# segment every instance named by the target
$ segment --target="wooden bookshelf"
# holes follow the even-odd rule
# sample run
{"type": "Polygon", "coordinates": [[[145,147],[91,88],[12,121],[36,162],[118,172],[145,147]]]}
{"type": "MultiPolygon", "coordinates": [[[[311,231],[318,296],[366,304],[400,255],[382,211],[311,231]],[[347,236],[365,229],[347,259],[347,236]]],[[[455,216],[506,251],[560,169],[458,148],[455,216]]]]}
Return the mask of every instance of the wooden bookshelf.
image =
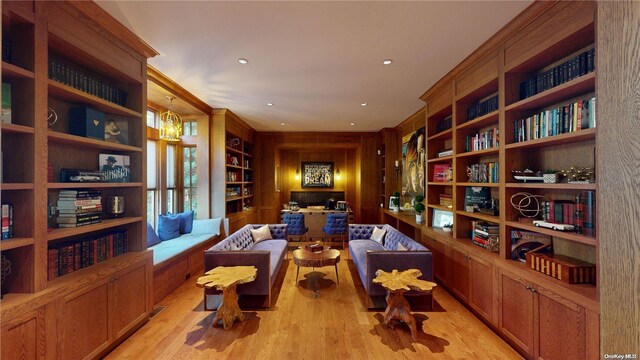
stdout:
{"type": "MultiPolygon", "coordinates": [[[[93,2],[24,2],[2,1],[2,34],[11,40],[12,59],[1,62],[3,81],[12,85],[12,124],[1,124],[3,154],[15,154],[3,162],[2,200],[14,204],[15,222],[15,238],[0,242],[0,250],[13,264],[13,272],[3,284],[1,337],[15,343],[14,347],[40,358],[53,356],[43,344],[56,344],[56,356],[62,358],[100,358],[116,342],[146,321],[151,310],[152,257],[146,250],[146,190],[143,185],[146,175],[146,136],[143,119],[146,109],[146,71],[146,58],[158,54],[93,2]],[[105,219],[100,223],[74,228],[55,228],[48,231],[50,225],[55,226],[55,213],[51,219],[47,204],[55,205],[60,189],[101,189],[103,199],[111,195],[125,196],[126,206],[122,219],[105,219]],[[115,230],[128,232],[128,255],[105,260],[98,266],[84,268],[49,282],[50,271],[57,271],[50,250],[64,244],[75,244],[90,236],[101,236],[115,230]],[[107,119],[126,121],[128,125],[128,144],[119,144],[69,134],[69,108],[86,105],[105,113],[107,119]],[[126,183],[66,183],[48,182],[48,165],[52,165],[55,179],[59,178],[61,168],[99,170],[99,153],[130,156],[131,181],[126,183]],[[53,53],[78,67],[86,74],[127,93],[125,107],[53,80],[48,66],[53,53]],[[44,319],[83,318],[87,323],[52,322],[44,319]],[[59,118],[55,124],[48,125],[47,110],[52,108],[59,118]],[[79,348],[73,334],[79,333],[90,339],[79,348]]],[[[4,348],[0,357],[10,358],[16,356],[4,348]]]]}
{"type": "Polygon", "coordinates": [[[512,170],[562,170],[573,166],[595,168],[594,149],[597,137],[597,127],[523,142],[514,143],[514,124],[516,120],[528,117],[555,106],[595,96],[597,73],[593,71],[524,99],[520,99],[520,83],[563,63],[594,46],[595,38],[594,3],[572,2],[555,3],[537,3],[518,17],[497,35],[450,72],[423,95],[427,108],[427,169],[431,171],[433,164],[451,162],[454,180],[450,183],[431,182],[432,174],[427,176],[427,220],[422,232],[424,242],[434,251],[434,277],[514,345],[525,358],[542,357],[565,358],[580,354],[579,358],[598,358],[598,342],[586,344],[576,339],[588,332],[596,339],[598,330],[598,284],[584,284],[570,285],[530,269],[525,263],[511,259],[511,230],[526,231],[550,236],[563,254],[593,263],[598,268],[598,235],[591,236],[536,227],[529,221],[518,221],[519,214],[510,203],[511,196],[522,191],[552,199],[569,200],[584,191],[598,192],[598,183],[518,183],[513,179],[512,170]],[[465,211],[465,187],[487,187],[499,204],[499,216],[465,211]],[[499,252],[495,253],[473,244],[470,238],[473,222],[479,220],[497,224],[499,228],[499,252]],[[499,181],[495,183],[470,183],[466,169],[470,164],[498,163],[499,181]],[[465,137],[494,129],[499,131],[499,147],[465,152],[465,137]],[[498,110],[468,121],[468,109],[479,101],[498,93],[498,110]],[[454,213],[454,227],[452,235],[431,227],[433,210],[449,211],[454,213]],[[527,314],[518,299],[529,297],[545,301],[545,307],[527,314]],[[520,329],[528,326],[541,337],[538,342],[520,336],[520,329]],[[437,132],[438,125],[450,113],[453,117],[453,129],[437,132]],[[452,194],[454,209],[448,209],[438,203],[440,194],[452,194]],[[541,322],[548,322],[550,313],[565,314],[562,319],[550,319],[555,324],[545,324],[544,333],[541,322]],[[437,153],[448,148],[454,148],[452,157],[437,158],[437,153]],[[553,345],[549,337],[566,339],[562,347],[553,345]]]}

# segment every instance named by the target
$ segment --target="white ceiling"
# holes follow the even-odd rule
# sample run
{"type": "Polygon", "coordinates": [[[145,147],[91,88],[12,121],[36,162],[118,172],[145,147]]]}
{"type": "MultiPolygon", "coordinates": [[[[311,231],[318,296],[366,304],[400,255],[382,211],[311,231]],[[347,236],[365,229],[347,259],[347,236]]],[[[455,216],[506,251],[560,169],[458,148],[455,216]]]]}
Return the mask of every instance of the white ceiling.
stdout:
{"type": "Polygon", "coordinates": [[[419,98],[425,91],[527,6],[532,1],[434,1],[412,2],[381,1],[377,2],[306,2],[122,1],[96,1],[99,5],[162,54],[148,62],[213,108],[229,108],[258,131],[376,131],[384,127],[394,127],[425,105],[419,98]],[[384,66],[381,61],[388,58],[394,60],[392,65],[384,66]],[[238,58],[249,59],[248,65],[238,64],[238,58]]]}

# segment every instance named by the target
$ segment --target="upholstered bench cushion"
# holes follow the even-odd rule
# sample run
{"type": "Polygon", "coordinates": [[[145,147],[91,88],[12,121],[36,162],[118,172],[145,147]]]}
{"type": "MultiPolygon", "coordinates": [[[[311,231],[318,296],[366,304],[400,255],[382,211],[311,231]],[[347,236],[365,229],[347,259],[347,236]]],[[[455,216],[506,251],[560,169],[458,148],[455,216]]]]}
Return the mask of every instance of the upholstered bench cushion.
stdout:
{"type": "Polygon", "coordinates": [[[165,241],[164,241],[150,248],[153,249],[153,262],[155,266],[173,257],[198,245],[216,236],[216,234],[196,235],[186,234],[177,238],[165,241]]]}

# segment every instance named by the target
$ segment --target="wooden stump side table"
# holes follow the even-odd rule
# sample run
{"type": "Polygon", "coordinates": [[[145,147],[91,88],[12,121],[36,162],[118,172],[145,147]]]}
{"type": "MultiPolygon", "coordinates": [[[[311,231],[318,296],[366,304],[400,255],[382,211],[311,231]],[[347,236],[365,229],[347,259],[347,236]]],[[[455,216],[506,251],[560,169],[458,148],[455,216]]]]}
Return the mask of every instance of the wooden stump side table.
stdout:
{"type": "Polygon", "coordinates": [[[376,270],[376,277],[373,282],[381,285],[388,291],[387,300],[387,307],[384,313],[384,321],[385,325],[392,327],[391,320],[398,319],[407,324],[410,328],[413,340],[417,338],[417,332],[415,319],[410,310],[410,305],[403,295],[407,291],[411,290],[420,291],[431,291],[437,284],[417,278],[423,275],[419,269],[411,269],[404,271],[399,271],[394,269],[391,273],[380,270],[376,270]]]}
{"type": "Polygon", "coordinates": [[[223,293],[222,301],[217,310],[213,323],[214,327],[221,319],[225,330],[231,327],[236,318],[240,321],[244,321],[244,316],[238,304],[238,296],[236,290],[237,285],[254,281],[257,274],[257,269],[253,266],[219,266],[207,272],[197,280],[197,287],[215,288],[223,293]]]}

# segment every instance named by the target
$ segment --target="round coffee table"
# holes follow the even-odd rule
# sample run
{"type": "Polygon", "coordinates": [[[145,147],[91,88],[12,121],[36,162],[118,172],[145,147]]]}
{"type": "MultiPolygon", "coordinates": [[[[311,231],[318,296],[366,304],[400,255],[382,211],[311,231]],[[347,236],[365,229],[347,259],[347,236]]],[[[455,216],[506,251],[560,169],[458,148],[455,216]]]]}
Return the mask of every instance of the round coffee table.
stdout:
{"type": "Polygon", "coordinates": [[[296,282],[296,286],[298,285],[299,267],[311,267],[315,269],[317,267],[334,266],[335,268],[337,284],[339,284],[338,271],[337,264],[340,260],[340,252],[335,249],[328,249],[318,252],[311,252],[301,248],[293,251],[293,262],[297,265],[296,282]]]}

